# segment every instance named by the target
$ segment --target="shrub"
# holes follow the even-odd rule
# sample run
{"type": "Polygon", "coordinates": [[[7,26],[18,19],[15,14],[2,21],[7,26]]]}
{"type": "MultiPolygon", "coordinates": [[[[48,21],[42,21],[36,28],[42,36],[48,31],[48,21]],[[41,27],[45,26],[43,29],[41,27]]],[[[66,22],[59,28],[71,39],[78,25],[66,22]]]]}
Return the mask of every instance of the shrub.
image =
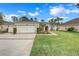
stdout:
{"type": "Polygon", "coordinates": [[[43,31],[39,28],[37,28],[37,34],[51,34],[47,31],[43,31]]]}
{"type": "Polygon", "coordinates": [[[73,27],[71,27],[66,30],[68,31],[75,31],[75,28],[73,27]]]}
{"type": "Polygon", "coordinates": [[[8,27],[6,30],[7,34],[8,32],[8,27]]]}
{"type": "Polygon", "coordinates": [[[37,28],[37,34],[40,34],[41,32],[41,28],[37,28]]]}
{"type": "Polygon", "coordinates": [[[16,34],[17,32],[17,28],[13,28],[13,34],[16,34]]]}
{"type": "Polygon", "coordinates": [[[37,33],[39,33],[39,28],[37,28],[37,33]]]}

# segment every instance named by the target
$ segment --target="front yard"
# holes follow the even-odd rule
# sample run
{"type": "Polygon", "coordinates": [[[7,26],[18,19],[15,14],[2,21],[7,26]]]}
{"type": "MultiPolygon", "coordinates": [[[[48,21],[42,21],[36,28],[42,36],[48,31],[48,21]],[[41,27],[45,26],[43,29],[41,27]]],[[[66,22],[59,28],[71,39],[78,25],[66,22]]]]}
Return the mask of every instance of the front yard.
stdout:
{"type": "Polygon", "coordinates": [[[77,55],[79,56],[79,33],[75,32],[66,32],[56,31],[55,33],[59,34],[57,36],[51,35],[37,35],[35,39],[31,53],[32,56],[38,56],[36,55],[45,56],[43,55],[52,56],[50,55],[57,56],[72,56],[70,55],[76,56],[74,55],[78,56],[77,55]]]}

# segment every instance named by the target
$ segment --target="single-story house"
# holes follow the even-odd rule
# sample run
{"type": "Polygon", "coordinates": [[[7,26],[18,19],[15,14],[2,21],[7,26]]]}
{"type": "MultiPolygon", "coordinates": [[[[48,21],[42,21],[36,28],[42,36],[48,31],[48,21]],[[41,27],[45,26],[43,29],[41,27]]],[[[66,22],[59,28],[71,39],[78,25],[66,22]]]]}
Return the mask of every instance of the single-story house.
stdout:
{"type": "MultiPolygon", "coordinates": [[[[39,28],[39,26],[40,22],[32,21],[18,21],[20,22],[15,22],[15,24],[11,22],[4,23],[3,25],[2,25],[4,30],[6,30],[8,27],[8,32],[11,33],[13,33],[13,29],[14,27],[17,28],[17,33],[37,33],[37,28],[39,28]]],[[[44,28],[45,31],[46,27],[47,27],[49,31],[51,29],[51,25],[50,24],[46,22],[46,26],[44,28]]]]}
{"type": "Polygon", "coordinates": [[[67,28],[74,27],[76,31],[79,31],[79,18],[75,18],[77,19],[73,19],[67,22],[60,25],[59,30],[66,30],[67,28]]]}

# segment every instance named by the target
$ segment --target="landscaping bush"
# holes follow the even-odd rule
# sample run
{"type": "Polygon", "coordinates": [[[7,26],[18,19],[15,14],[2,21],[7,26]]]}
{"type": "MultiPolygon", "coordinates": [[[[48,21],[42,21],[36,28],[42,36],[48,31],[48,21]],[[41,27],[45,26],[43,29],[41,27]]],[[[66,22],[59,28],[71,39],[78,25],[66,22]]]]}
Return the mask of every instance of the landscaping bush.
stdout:
{"type": "Polygon", "coordinates": [[[13,34],[16,34],[17,32],[17,28],[13,28],[13,34]]]}
{"type": "Polygon", "coordinates": [[[6,30],[7,34],[8,32],[8,27],[6,30]]]}
{"type": "Polygon", "coordinates": [[[0,32],[1,33],[2,33],[1,29],[0,32]]]}
{"type": "Polygon", "coordinates": [[[75,31],[75,28],[73,27],[71,27],[66,30],[68,31],[75,31]]]}
{"type": "Polygon", "coordinates": [[[40,29],[41,28],[37,28],[37,33],[39,33],[40,29]]]}

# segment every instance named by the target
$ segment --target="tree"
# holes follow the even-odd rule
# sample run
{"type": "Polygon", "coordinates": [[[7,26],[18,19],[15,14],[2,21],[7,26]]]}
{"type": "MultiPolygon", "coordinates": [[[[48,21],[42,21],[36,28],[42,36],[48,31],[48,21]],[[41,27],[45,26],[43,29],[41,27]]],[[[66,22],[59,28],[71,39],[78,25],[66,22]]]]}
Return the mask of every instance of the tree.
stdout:
{"type": "Polygon", "coordinates": [[[46,24],[45,23],[44,19],[42,19],[40,23],[40,26],[39,26],[41,30],[42,31],[43,31],[46,24]]]}
{"type": "Polygon", "coordinates": [[[34,18],[36,22],[37,22],[37,18],[34,18]]]}
{"type": "Polygon", "coordinates": [[[20,17],[19,21],[29,21],[29,19],[25,16],[21,16],[23,17],[20,17]]]}
{"type": "Polygon", "coordinates": [[[45,22],[44,18],[43,20],[42,18],[41,22],[45,22]]]}
{"type": "Polygon", "coordinates": [[[51,26],[51,30],[53,30],[54,25],[55,27],[56,21],[56,20],[52,18],[52,19],[49,20],[49,22],[51,26]]]}
{"type": "Polygon", "coordinates": [[[34,21],[33,18],[30,18],[31,21],[34,21]]]}
{"type": "Polygon", "coordinates": [[[15,16],[10,17],[12,18],[13,23],[17,22],[18,20],[19,19],[15,16]]]}
{"type": "Polygon", "coordinates": [[[15,16],[10,17],[12,18],[14,25],[13,29],[13,33],[16,34],[17,30],[15,23],[18,22],[18,18],[15,16]]]}
{"type": "Polygon", "coordinates": [[[56,29],[58,30],[60,22],[61,21],[64,19],[58,17],[54,19],[53,18],[49,20],[49,22],[51,26],[51,30],[53,30],[53,26],[54,28],[56,25],[57,28],[56,29]]]}
{"type": "Polygon", "coordinates": [[[59,29],[59,25],[60,25],[62,20],[64,19],[62,18],[58,17],[55,19],[57,28],[55,29],[58,30],[59,29]]]}
{"type": "Polygon", "coordinates": [[[1,31],[3,27],[2,28],[2,24],[4,23],[4,17],[3,13],[0,12],[0,23],[1,31]]]}

